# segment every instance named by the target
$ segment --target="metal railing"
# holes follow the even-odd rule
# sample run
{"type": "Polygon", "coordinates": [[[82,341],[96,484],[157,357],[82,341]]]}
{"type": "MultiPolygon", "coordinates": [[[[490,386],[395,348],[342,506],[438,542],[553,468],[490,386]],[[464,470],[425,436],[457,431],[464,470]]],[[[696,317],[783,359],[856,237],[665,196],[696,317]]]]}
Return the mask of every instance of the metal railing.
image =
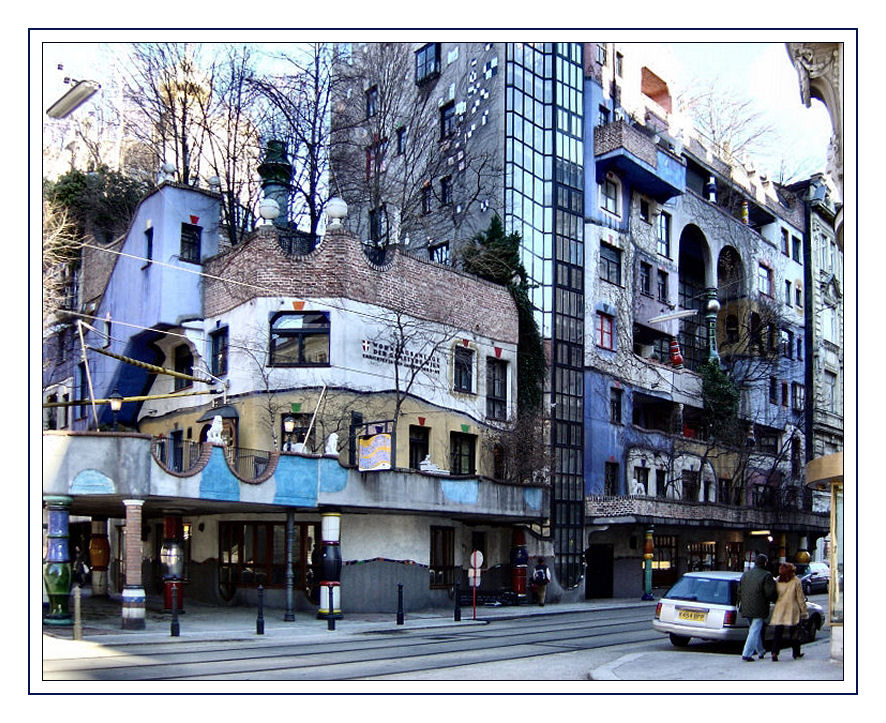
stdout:
{"type": "Polygon", "coordinates": [[[247,479],[254,479],[260,476],[265,472],[270,460],[270,453],[265,450],[259,450],[239,447],[226,449],[226,453],[231,467],[240,478],[247,479]]]}
{"type": "Polygon", "coordinates": [[[152,443],[152,453],[157,462],[170,471],[180,473],[185,472],[195,466],[200,456],[201,446],[198,442],[178,438],[172,435],[155,437],[152,443]]]}

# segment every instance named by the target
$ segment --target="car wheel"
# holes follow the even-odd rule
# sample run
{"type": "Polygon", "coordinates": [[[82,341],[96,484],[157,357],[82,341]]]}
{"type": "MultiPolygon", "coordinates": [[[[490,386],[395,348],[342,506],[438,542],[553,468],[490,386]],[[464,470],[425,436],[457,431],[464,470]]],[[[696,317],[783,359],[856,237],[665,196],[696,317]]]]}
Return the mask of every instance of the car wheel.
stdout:
{"type": "Polygon", "coordinates": [[[669,633],[669,638],[671,643],[675,646],[680,647],[685,647],[689,645],[690,640],[689,636],[678,635],[673,633],[669,633]]]}

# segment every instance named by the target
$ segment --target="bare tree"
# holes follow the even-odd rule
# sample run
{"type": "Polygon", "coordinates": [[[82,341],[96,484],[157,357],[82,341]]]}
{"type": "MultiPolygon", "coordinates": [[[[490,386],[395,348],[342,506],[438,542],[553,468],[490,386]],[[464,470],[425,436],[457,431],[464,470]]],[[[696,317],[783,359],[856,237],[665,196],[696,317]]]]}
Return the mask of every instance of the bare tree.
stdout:
{"type": "Polygon", "coordinates": [[[725,155],[740,159],[746,159],[770,150],[776,139],[775,127],[767,118],[765,111],[759,107],[759,102],[743,96],[736,91],[725,92],[722,82],[716,78],[703,83],[698,82],[679,97],[679,102],[694,123],[697,130],[715,144],[725,155]]]}
{"type": "Polygon", "coordinates": [[[222,55],[210,55],[219,48],[205,48],[198,44],[180,43],[151,43],[132,45],[130,64],[124,79],[124,98],[134,110],[128,132],[153,153],[156,169],[168,162],[174,164],[173,177],[179,183],[192,185],[215,176],[221,184],[224,223],[234,244],[253,227],[254,209],[258,196],[256,169],[260,148],[259,132],[260,122],[254,115],[262,106],[256,102],[252,56],[249,46],[227,47],[222,55]]]}

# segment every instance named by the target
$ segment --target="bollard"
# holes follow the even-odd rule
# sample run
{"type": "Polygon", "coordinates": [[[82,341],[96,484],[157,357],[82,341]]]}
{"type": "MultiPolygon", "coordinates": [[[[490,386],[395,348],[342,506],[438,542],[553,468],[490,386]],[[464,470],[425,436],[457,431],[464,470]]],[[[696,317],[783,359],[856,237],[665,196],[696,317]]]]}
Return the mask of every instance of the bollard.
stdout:
{"type": "Polygon", "coordinates": [[[454,586],[454,596],[455,600],[454,613],[454,621],[458,622],[461,621],[460,594],[460,588],[458,582],[454,586]]]}
{"type": "Polygon", "coordinates": [[[172,618],[170,632],[170,637],[180,637],[180,629],[178,615],[178,603],[177,599],[178,593],[178,588],[174,584],[171,588],[172,606],[172,618]]]}
{"type": "Polygon", "coordinates": [[[257,587],[258,599],[258,605],[256,625],[256,635],[263,635],[264,633],[263,601],[263,594],[264,592],[262,584],[257,587]]]}
{"type": "Polygon", "coordinates": [[[330,631],[334,631],[335,629],[335,619],[330,617],[327,621],[328,625],[328,630],[330,631]]]}
{"type": "Polygon", "coordinates": [[[403,587],[402,583],[398,583],[398,605],[396,625],[404,625],[403,595],[403,587]]]}
{"type": "Polygon", "coordinates": [[[82,640],[81,598],[81,588],[78,583],[74,588],[73,592],[74,600],[73,640],[82,640]]]}
{"type": "Polygon", "coordinates": [[[335,630],[335,618],[333,613],[334,609],[334,597],[333,599],[334,591],[334,586],[329,584],[328,589],[328,600],[330,616],[327,619],[327,628],[330,632],[335,630]]]}

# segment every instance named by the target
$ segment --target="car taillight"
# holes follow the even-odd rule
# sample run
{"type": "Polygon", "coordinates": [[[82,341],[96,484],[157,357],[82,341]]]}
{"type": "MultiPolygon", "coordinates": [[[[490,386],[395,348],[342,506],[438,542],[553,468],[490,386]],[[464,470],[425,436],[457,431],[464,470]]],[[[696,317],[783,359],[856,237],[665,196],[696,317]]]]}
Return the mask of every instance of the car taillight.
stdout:
{"type": "Polygon", "coordinates": [[[725,612],[724,619],[724,625],[729,626],[733,626],[736,624],[737,614],[735,610],[731,610],[725,612]]]}
{"type": "Polygon", "coordinates": [[[663,603],[659,602],[656,607],[655,616],[656,619],[660,619],[662,604],[663,603]]]}

